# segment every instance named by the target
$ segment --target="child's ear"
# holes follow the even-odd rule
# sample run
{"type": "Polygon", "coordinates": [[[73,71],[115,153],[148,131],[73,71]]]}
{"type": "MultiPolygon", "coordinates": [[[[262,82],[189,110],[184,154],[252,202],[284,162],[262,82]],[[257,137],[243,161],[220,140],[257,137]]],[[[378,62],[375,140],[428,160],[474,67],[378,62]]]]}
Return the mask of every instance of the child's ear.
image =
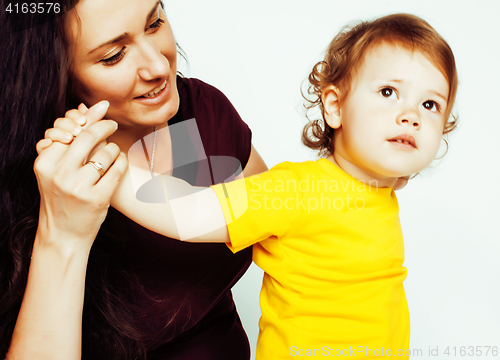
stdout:
{"type": "Polygon", "coordinates": [[[330,85],[322,91],[321,99],[323,104],[325,121],[326,121],[328,125],[334,129],[338,129],[341,125],[341,112],[339,98],[340,100],[340,90],[336,87],[334,85],[330,85]]]}

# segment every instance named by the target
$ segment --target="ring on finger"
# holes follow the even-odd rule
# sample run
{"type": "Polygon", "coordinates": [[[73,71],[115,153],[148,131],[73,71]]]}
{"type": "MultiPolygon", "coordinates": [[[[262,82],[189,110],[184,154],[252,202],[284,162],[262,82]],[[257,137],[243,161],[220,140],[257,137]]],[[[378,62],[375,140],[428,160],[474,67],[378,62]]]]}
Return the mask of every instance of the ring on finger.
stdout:
{"type": "Polygon", "coordinates": [[[88,162],[88,164],[92,165],[98,172],[102,178],[103,174],[104,176],[105,170],[102,164],[99,162],[91,160],[91,161],[88,162]]]}

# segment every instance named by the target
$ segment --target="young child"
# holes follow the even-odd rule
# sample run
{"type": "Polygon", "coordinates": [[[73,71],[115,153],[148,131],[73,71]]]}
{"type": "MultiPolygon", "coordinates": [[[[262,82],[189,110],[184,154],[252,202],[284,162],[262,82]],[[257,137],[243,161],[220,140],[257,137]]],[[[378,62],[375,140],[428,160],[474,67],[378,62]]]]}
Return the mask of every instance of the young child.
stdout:
{"type": "Polygon", "coordinates": [[[409,314],[403,286],[407,271],[404,265],[404,248],[396,198],[393,188],[398,178],[415,174],[428,166],[436,156],[443,135],[453,130],[456,124],[451,114],[457,88],[457,76],[453,54],[449,46],[433,28],[420,18],[405,14],[395,14],[343,30],[331,42],[324,60],[315,65],[309,77],[311,98],[308,108],[319,107],[322,117],[306,126],[303,135],[303,143],[327,156],[316,161],[279,164],[266,173],[201,190],[169,176],[162,176],[160,188],[165,189],[169,202],[158,204],[143,203],[136,199],[135,191],[148,177],[149,172],[131,165],[130,175],[121,184],[112,201],[114,207],[140,224],[167,236],[195,241],[225,242],[234,253],[253,244],[253,260],[265,272],[260,299],[262,312],[256,359],[286,359],[296,356],[335,356],[369,358],[383,356],[396,356],[402,359],[409,359],[409,314]]]}

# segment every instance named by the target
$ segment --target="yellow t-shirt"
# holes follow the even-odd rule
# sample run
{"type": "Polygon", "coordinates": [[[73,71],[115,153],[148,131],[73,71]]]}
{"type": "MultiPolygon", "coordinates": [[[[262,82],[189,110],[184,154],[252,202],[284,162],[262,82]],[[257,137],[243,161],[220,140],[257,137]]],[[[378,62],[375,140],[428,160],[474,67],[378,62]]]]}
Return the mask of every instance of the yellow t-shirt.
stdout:
{"type": "Polygon", "coordinates": [[[404,247],[396,196],[392,189],[366,185],[350,176],[325,158],[314,162],[294,163],[282,163],[267,172],[238,181],[214,186],[226,219],[231,242],[228,246],[236,252],[253,244],[253,260],[265,272],[260,298],[262,316],[259,322],[260,330],[257,346],[257,359],[289,359],[298,356],[320,356],[370,358],[392,355],[399,359],[408,359],[405,353],[409,346],[409,316],[403,283],[408,271],[403,267],[404,247]]]}

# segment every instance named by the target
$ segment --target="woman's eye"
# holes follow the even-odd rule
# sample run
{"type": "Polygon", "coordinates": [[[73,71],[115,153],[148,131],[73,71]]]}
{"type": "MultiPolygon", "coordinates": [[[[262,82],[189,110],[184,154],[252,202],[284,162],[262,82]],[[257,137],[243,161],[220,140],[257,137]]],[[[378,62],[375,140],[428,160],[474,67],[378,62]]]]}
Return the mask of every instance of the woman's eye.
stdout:
{"type": "Polygon", "coordinates": [[[121,60],[125,54],[125,47],[121,47],[123,48],[116,54],[108,58],[100,60],[101,63],[107,66],[110,66],[115,64],[121,60]]]}
{"type": "Polygon", "coordinates": [[[155,21],[155,22],[148,26],[149,29],[153,29],[161,27],[162,25],[165,21],[163,19],[159,18],[155,21]]]}
{"type": "Polygon", "coordinates": [[[381,89],[379,92],[383,97],[391,99],[396,98],[397,98],[395,90],[391,88],[388,87],[381,89]]]}
{"type": "Polygon", "coordinates": [[[423,107],[427,110],[431,111],[432,112],[436,112],[440,111],[440,105],[435,102],[431,100],[429,100],[423,103],[423,107]]]}
{"type": "MultiPolygon", "coordinates": [[[[100,60],[99,62],[107,66],[110,66],[116,64],[124,57],[126,50],[124,46],[118,53],[108,58],[100,60]]],[[[160,28],[165,21],[159,17],[156,21],[149,25],[147,29],[156,29],[160,28]]]]}

